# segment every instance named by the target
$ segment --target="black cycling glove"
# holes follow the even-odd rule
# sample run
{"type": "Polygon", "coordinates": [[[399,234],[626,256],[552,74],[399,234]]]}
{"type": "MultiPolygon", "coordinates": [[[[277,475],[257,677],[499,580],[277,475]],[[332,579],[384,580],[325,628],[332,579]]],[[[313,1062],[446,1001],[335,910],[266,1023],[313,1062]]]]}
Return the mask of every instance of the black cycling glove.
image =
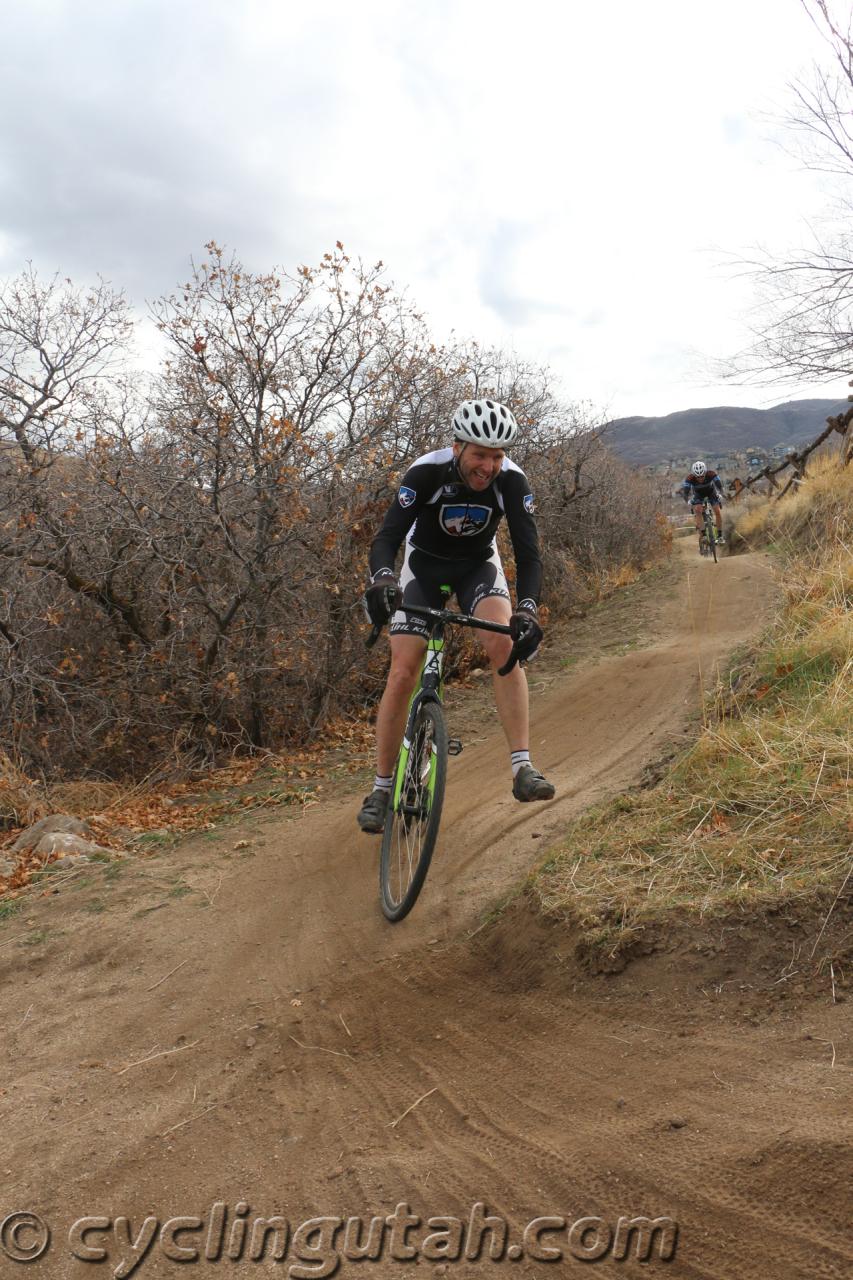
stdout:
{"type": "Polygon", "coordinates": [[[535,605],[523,602],[511,616],[509,625],[511,637],[515,644],[518,661],[528,661],[533,658],[543,638],[543,631],[537,619],[535,612],[535,605]]]}
{"type": "Polygon", "coordinates": [[[399,608],[402,601],[402,595],[396,579],[392,574],[386,573],[368,586],[364,596],[364,604],[370,620],[377,627],[383,627],[389,622],[394,612],[399,608]]]}

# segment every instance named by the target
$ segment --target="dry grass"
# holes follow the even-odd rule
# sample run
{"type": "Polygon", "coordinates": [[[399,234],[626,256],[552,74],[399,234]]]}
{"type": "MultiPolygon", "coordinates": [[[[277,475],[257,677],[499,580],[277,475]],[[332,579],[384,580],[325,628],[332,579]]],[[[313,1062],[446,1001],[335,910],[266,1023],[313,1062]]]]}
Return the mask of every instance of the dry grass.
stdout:
{"type": "Polygon", "coordinates": [[[841,467],[839,453],[827,451],[811,458],[806,478],[778,502],[765,497],[750,496],[728,510],[734,515],[734,536],[753,546],[771,544],[792,550],[813,538],[816,534],[822,538],[831,537],[846,526],[849,532],[853,505],[853,467],[841,467]]]}
{"type": "Polygon", "coordinates": [[[630,564],[624,564],[607,572],[604,580],[602,594],[609,595],[615,590],[631,585],[638,580],[641,570],[630,564]]]}
{"type": "Polygon", "coordinates": [[[746,513],[753,526],[786,531],[786,546],[800,548],[784,569],[787,598],[771,633],[746,666],[731,675],[728,686],[720,686],[707,709],[706,726],[697,741],[656,787],[626,795],[583,816],[570,830],[563,846],[538,872],[532,883],[545,910],[571,915],[591,944],[622,941],[667,910],[699,914],[835,891],[849,871],[853,849],[853,801],[850,788],[853,759],[853,466],[844,473],[820,466],[811,485],[760,516],[746,513]]]}

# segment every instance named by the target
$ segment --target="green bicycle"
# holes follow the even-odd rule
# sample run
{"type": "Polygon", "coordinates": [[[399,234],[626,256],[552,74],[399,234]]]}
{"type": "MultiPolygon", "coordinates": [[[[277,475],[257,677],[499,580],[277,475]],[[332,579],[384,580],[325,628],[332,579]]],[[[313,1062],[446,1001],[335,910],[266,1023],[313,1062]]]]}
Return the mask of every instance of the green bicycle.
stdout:
{"type": "MultiPolygon", "coordinates": [[[[424,883],[436,844],[444,798],[448,756],[461,754],[462,741],[448,736],[443,711],[443,668],[446,625],[457,625],[509,635],[510,627],[451,610],[406,604],[405,612],[426,619],[430,624],[427,648],[418,684],[411,699],[405,732],[395,767],[380,856],[380,899],[384,916],[393,923],[401,920],[412,910],[424,883]]],[[[506,675],[518,662],[515,644],[499,674],[506,675]]],[[[382,630],[374,625],[366,643],[371,648],[382,630]]]]}
{"type": "Polygon", "coordinates": [[[715,563],[717,562],[717,541],[716,524],[713,511],[707,497],[703,502],[703,523],[699,541],[700,555],[705,556],[711,554],[715,563]]]}

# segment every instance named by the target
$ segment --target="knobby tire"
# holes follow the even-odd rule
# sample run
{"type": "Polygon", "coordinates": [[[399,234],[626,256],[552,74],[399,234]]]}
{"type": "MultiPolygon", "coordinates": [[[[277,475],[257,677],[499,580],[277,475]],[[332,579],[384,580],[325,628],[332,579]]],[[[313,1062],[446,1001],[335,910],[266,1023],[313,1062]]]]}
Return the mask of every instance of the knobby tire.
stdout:
{"type": "Polygon", "coordinates": [[[437,839],[445,790],[448,754],[448,737],[441,705],[431,701],[421,703],[416,714],[408,757],[404,764],[402,750],[395,771],[395,782],[383,835],[380,860],[380,891],[382,910],[390,922],[402,920],[413,907],[424,884],[437,839]],[[399,770],[404,767],[405,773],[400,790],[399,806],[394,805],[399,770]]]}

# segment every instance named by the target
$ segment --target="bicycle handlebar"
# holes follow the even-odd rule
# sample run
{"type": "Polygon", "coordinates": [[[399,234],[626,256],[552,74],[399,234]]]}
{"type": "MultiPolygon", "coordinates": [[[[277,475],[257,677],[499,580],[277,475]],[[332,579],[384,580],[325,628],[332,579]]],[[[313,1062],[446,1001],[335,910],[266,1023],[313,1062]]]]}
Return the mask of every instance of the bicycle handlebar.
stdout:
{"type": "MultiPolygon", "coordinates": [[[[434,609],[426,606],[414,605],[405,605],[403,611],[433,622],[465,626],[501,634],[511,635],[511,628],[507,625],[489,621],[448,609],[434,609]]],[[[507,663],[498,670],[500,676],[506,676],[519,661],[517,654],[518,641],[514,641],[507,663]]],[[[384,628],[374,624],[365,642],[368,649],[374,646],[384,628]]]]}

